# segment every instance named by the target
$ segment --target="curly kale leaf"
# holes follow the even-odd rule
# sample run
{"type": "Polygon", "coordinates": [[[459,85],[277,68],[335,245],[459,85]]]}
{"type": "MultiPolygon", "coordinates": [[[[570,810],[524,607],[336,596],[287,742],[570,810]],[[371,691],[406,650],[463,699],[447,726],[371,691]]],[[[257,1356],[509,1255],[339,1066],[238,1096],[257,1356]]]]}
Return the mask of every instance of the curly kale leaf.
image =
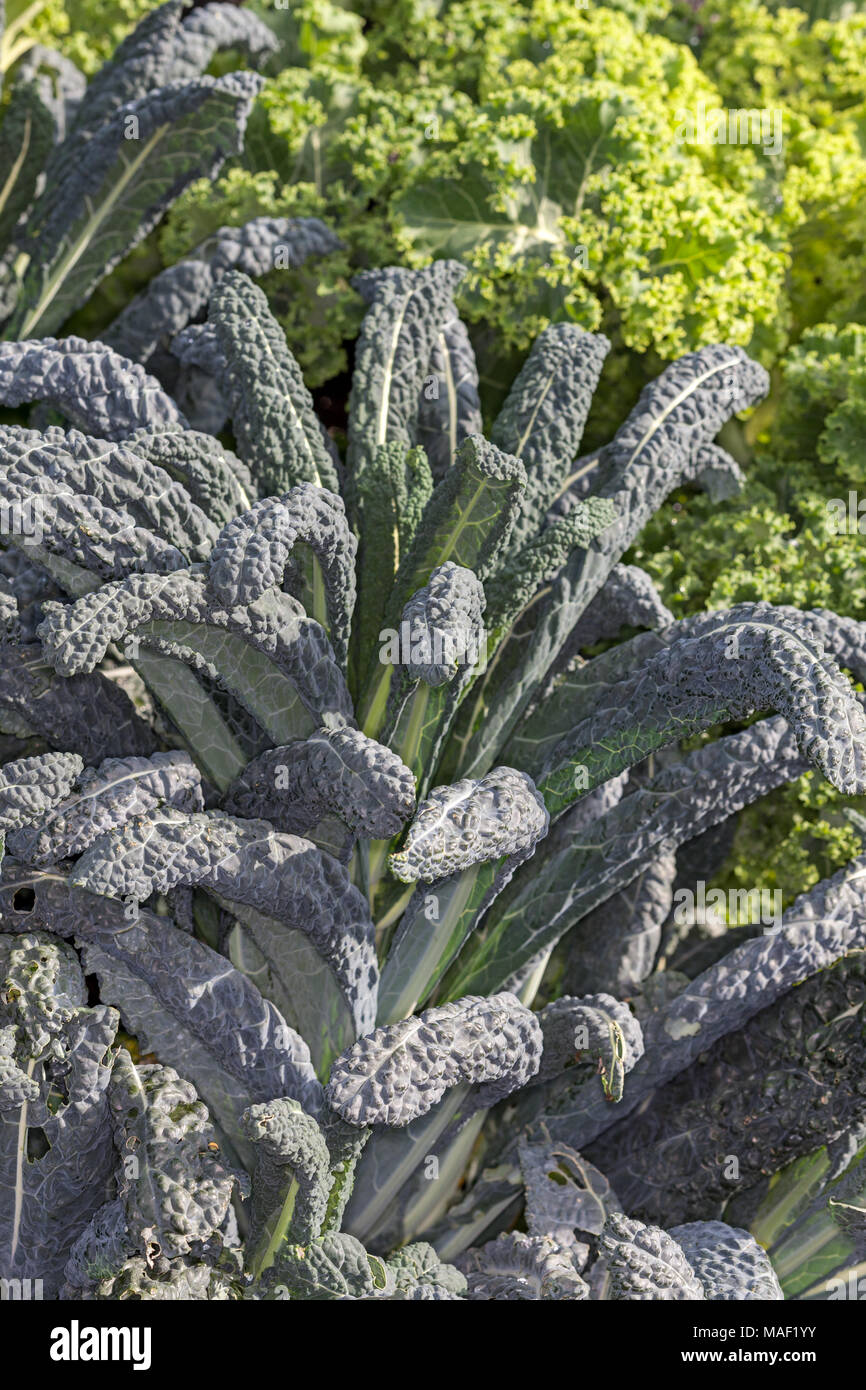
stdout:
{"type": "Polygon", "coordinates": [[[226,271],[210,298],[208,323],[220,353],[219,384],[227,403],[239,451],[264,496],[280,495],[302,480],[335,491],[339,485],[334,460],[297,363],[285,343],[285,336],[270,311],[265,294],[246,276],[238,271],[226,271]]]}
{"type": "Polygon", "coordinates": [[[769,1257],[749,1232],[714,1221],[701,1221],[671,1228],[668,1233],[677,1242],[705,1292],[705,1299],[719,1301],[782,1301],[784,1297],[769,1257]]]}
{"type": "Polygon", "coordinates": [[[229,608],[251,604],[271,587],[282,585],[288,568],[298,598],[307,598],[313,616],[327,628],[338,660],[345,664],[355,597],[355,557],[358,543],[348,527],[343,502],[340,496],[310,483],[301,483],[283,496],[267,498],[228,523],[217,538],[210,561],[208,584],[220,605],[229,608]],[[324,613],[317,601],[317,581],[324,586],[324,613]],[[306,573],[312,559],[312,573],[306,573]]]}
{"type": "MultiPolygon", "coordinates": [[[[78,856],[91,846],[99,836],[162,804],[168,804],[182,811],[201,811],[203,799],[200,773],[188,755],[182,752],[155,753],[149,758],[109,758],[78,776],[76,791],[53,803],[27,825],[7,836],[6,849],[19,861],[39,866],[78,856]]],[[[2,769],[7,776],[11,764],[2,769]]]]}
{"type": "Polygon", "coordinates": [[[111,1069],[110,1050],[118,1025],[118,1013],[104,1005],[87,1008],[87,988],[72,948],[37,933],[8,938],[0,936],[0,1036],[3,1040],[0,1097],[0,1271],[4,1279],[41,1279],[45,1297],[56,1296],[69,1250],[97,1208],[111,1193],[114,1165],[107,1091],[111,1069]]]}
{"type": "Polygon", "coordinates": [[[481,1085],[485,1104],[490,1105],[527,1083],[539,1068],[542,1044],[541,1031],[535,1016],[508,993],[486,999],[469,997],[382,1028],[360,1039],[333,1066],[326,1093],[329,1103],[350,1123],[401,1126],[428,1112],[450,1088],[463,1083],[481,1085]]]}
{"type": "Polygon", "coordinates": [[[231,814],[268,820],[278,829],[300,835],[307,835],[327,816],[340,818],[355,836],[387,840],[398,834],[415,808],[414,778],[396,755],[355,729],[319,730],[305,741],[268,750],[248,765],[226,794],[223,805],[231,814]]]}

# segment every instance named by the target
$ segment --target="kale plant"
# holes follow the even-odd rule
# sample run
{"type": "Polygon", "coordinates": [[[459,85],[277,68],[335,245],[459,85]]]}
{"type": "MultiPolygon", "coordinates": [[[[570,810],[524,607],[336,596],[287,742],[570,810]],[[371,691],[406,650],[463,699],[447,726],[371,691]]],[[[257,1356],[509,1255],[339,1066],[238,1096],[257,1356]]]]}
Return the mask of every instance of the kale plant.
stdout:
{"type": "Polygon", "coordinates": [[[167,324],[159,281],[115,334],[139,360],[108,343],[33,337],[0,345],[0,402],[49,405],[66,423],[0,428],[0,501],[32,521],[3,538],[0,814],[6,849],[0,882],[0,1175],[3,1278],[37,1280],[60,1299],[781,1299],[768,1244],[801,1293],[863,1256],[857,1149],[866,1112],[862,1083],[819,1111],[832,1046],[862,1046],[865,858],[804,894],[772,929],[672,917],[673,894],[701,879],[731,816],[813,768],[844,796],[866,793],[866,713],[848,676],[866,677],[866,629],[831,612],[749,603],[675,622],[644,572],[621,560],[655,510],[687,479],[715,489],[740,475],[716,436],[768,391],[767,373],[737,346],[708,345],[665,368],[600,453],[578,456],[609,343],[569,323],[545,328],[485,438],[473,354],[453,301],[464,268],[447,261],[364,272],[356,287],[368,307],[355,352],[346,456],[327,433],[261,288],[230,264],[199,283],[207,308],[181,314],[167,349],[200,374],[184,386],[231,428],[221,439],[199,428],[145,366],[167,324]],[[725,1097],[765,1117],[774,1165],[810,1164],[800,1209],[832,1232],[804,1282],[796,1233],[766,1211],[767,1173],[743,1155],[736,1178],[718,1168],[719,1146],[737,1149],[725,1097]],[[795,985],[816,1009],[813,1029],[788,1004],[795,985]],[[690,1172],[680,1191],[659,1180],[670,1160],[690,1172]]]}

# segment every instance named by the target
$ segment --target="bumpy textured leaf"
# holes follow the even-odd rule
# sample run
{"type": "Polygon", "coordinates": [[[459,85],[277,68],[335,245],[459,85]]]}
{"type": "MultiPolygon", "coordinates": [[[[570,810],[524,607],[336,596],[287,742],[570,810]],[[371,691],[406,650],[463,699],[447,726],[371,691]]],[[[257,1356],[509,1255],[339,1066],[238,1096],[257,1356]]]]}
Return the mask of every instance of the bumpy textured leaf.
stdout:
{"type": "Polygon", "coordinates": [[[418,439],[424,448],[434,477],[440,479],[452,463],[458,448],[468,436],[481,433],[482,419],[478,390],[478,374],[474,354],[467,330],[457,314],[456,307],[451,306],[453,311],[442,323],[433,344],[419,404],[417,424],[418,439]]]}
{"type": "Polygon", "coordinates": [[[429,583],[433,575],[448,563],[471,570],[482,580],[494,570],[507,545],[516,516],[521,508],[526,479],[523,467],[519,460],[502,452],[478,434],[466,439],[458,450],[454,463],[435,489],[424,511],[408,553],[401,564],[389,610],[395,615],[401,602],[429,583]]]}
{"type": "Polygon", "coordinates": [[[6,643],[0,644],[0,729],[14,728],[43,738],[49,745],[59,749],[76,748],[85,761],[94,763],[106,756],[148,755],[156,745],[153,732],[137,714],[129,698],[116,683],[97,673],[63,678],[55,674],[38,644],[6,643]]]}
{"type": "Polygon", "coordinates": [[[184,486],[165,471],[123,444],[115,444],[85,436],[76,430],[65,432],[53,426],[43,433],[12,427],[0,428],[0,442],[6,467],[1,486],[19,485],[38,494],[51,493],[55,487],[127,514],[127,522],[157,533],[164,541],[180,550],[188,559],[199,560],[208,557],[219,532],[206,513],[194,502],[184,486]]]}
{"type": "Polygon", "coordinates": [[[319,219],[260,217],[239,228],[223,226],[188,258],[168,268],[152,279],[141,293],[132,299],[102,335],[102,340],[121,354],[146,364],[159,346],[168,346],[168,342],[204,311],[216,283],[227,269],[236,269],[255,278],[274,268],[276,251],[284,253],[290,266],[297,267],[313,255],[326,254],[339,248],[340,240],[319,219]]]}
{"type": "Polygon", "coordinates": [[[616,1300],[700,1301],[706,1296],[681,1247],[664,1231],[654,1226],[646,1226],[619,1213],[611,1213],[599,1241],[600,1253],[607,1259],[610,1282],[610,1297],[616,1300]]]}
{"type": "Polygon", "coordinates": [[[54,122],[34,82],[20,80],[15,83],[0,126],[0,168],[4,171],[0,186],[0,246],[7,247],[18,222],[29,206],[54,137],[54,122]]]}
{"type": "Polygon", "coordinates": [[[0,1106],[0,1273],[4,1279],[41,1279],[45,1297],[55,1297],[69,1251],[97,1207],[110,1195],[114,1164],[107,1091],[110,1074],[110,1049],[118,1026],[118,1013],[104,1005],[87,1009],[87,990],[73,950],[38,933],[14,938],[0,937],[0,1016],[5,1044],[7,1075],[10,1060],[32,1085],[6,1089],[0,1106]]]}
{"type": "Polygon", "coordinates": [[[489,1105],[523,1085],[538,1070],[541,1054],[541,1030],[534,1016],[511,995],[503,994],[486,999],[470,997],[375,1031],[360,1040],[334,1064],[326,1094],[331,1105],[349,1122],[402,1126],[431,1109],[449,1088],[460,1083],[482,1084],[489,1105]]]}
{"type": "Polygon", "coordinates": [[[393,874],[406,883],[420,879],[430,882],[470,867],[474,864],[524,851],[547,832],[547,816],[530,778],[502,766],[478,781],[465,780],[450,786],[435,789],[419,808],[410,828],[403,849],[391,855],[389,865],[393,874]]]}
{"type": "Polygon", "coordinates": [[[141,366],[115,354],[101,344],[74,337],[59,340],[51,338],[30,341],[0,343],[0,399],[4,405],[15,406],[43,400],[82,428],[106,439],[119,439],[141,426],[184,425],[184,421],[173,401],[141,366]]]}
{"type": "Polygon", "coordinates": [[[781,1301],[784,1297],[769,1257],[748,1232],[719,1222],[707,1221],[673,1227],[669,1232],[683,1251],[687,1260],[704,1289],[706,1298],[710,1300],[761,1301],[781,1301]]]}
{"type": "Polygon", "coordinates": [[[654,583],[646,571],[635,565],[617,564],[612,568],[604,585],[577,622],[562,651],[560,663],[566,662],[572,655],[599,642],[615,638],[624,626],[663,629],[674,623],[674,615],[662,602],[654,583]]]}
{"type": "Polygon", "coordinates": [[[280,1300],[287,1299],[304,1301],[365,1300],[389,1296],[396,1287],[395,1277],[384,1261],[368,1254],[360,1242],[350,1235],[342,1233],[328,1233],[319,1240],[305,1246],[284,1246],[277,1261],[262,1282],[268,1289],[265,1298],[280,1300]]]}
{"type": "Polygon", "coordinates": [[[197,76],[207,68],[217,52],[226,49],[237,50],[243,53],[253,66],[261,63],[279,50],[279,42],[265,23],[254,14],[227,3],[210,3],[192,10],[185,16],[178,32],[173,54],[172,81],[187,81],[197,76]]]}
{"type": "Polygon", "coordinates": [[[328,1203],[330,1158],[327,1146],[316,1120],[305,1113],[297,1101],[280,1098],[251,1107],[243,1117],[244,1130],[256,1153],[250,1231],[247,1243],[247,1266],[256,1277],[270,1266],[284,1241],[292,1245],[306,1245],[321,1234],[328,1203]]]}
{"type": "Polygon", "coordinates": [[[234,270],[223,274],[210,300],[208,323],[221,353],[219,384],[227,402],[239,451],[264,495],[280,495],[302,480],[337,491],[338,480],[333,458],[298,366],[286,344],[285,337],[269,309],[265,294],[246,276],[234,270]]]}
{"type": "Polygon", "coordinates": [[[462,1298],[467,1290],[466,1278],[455,1267],[442,1262],[433,1247],[428,1242],[417,1242],[402,1247],[392,1255],[388,1262],[389,1271],[394,1275],[396,1286],[394,1292],[389,1295],[390,1301],[448,1301],[462,1298]]]}
{"type": "Polygon", "coordinates": [[[630,995],[651,972],[661,939],[662,930],[671,910],[676,872],[675,855],[661,853],[624,889],[613,895],[580,920],[570,935],[566,987],[571,990],[588,990],[609,992],[617,996],[630,995]]]}
{"type": "MultiPolygon", "coordinates": [[[[154,227],[167,206],[197,177],[215,177],[226,158],[240,153],[248,112],[262,82],[251,73],[234,73],[217,79],[206,77],[154,91],[113,110],[84,143],[77,128],[28,219],[29,238],[24,247],[28,260],[9,334],[23,338],[54,332],[86,299],[97,283],[154,227]]],[[[93,108],[88,98],[81,109],[85,119],[92,119],[93,108]]]]}
{"type": "Polygon", "coordinates": [[[581,1150],[622,1115],[633,1110],[647,1094],[694,1063],[697,1057],[724,1035],[743,1027],[754,1015],[770,1006],[793,986],[814,973],[826,969],[848,951],[866,947],[864,899],[866,892],[866,859],[859,858],[799,898],[784,915],[781,927],[744,942],[691,982],[684,989],[643,1023],[646,1052],[631,1074],[626,1094],[616,1116],[590,1104],[569,1131],[570,1141],[581,1150]]]}
{"type": "Polygon", "coordinates": [[[51,115],[54,127],[53,139],[58,142],[64,139],[76,115],[87,87],[87,79],[71,60],[61,53],[36,42],[23,56],[17,70],[17,76],[32,83],[42,103],[51,115]]]}
{"type": "Polygon", "coordinates": [[[387,443],[417,444],[418,440],[418,410],[423,385],[440,328],[452,318],[453,293],[466,271],[455,261],[441,261],[415,273],[396,268],[358,275],[352,283],[369,305],[355,352],[355,366],[349,405],[349,465],[352,508],[356,509],[356,489],[365,470],[373,464],[378,448],[387,443]]]}
{"type": "MultiPolygon", "coordinates": [[[[240,1116],[251,1104],[280,1095],[298,1099],[310,1114],[322,1107],[321,1091],[306,1043],[289,1027],[274,1006],[224,958],[164,918],[143,910],[130,918],[123,904],[98,898],[34,874],[25,880],[34,893],[34,907],[24,915],[8,911],[4,891],[3,930],[17,930],[34,921],[49,930],[76,937],[81,947],[85,972],[97,975],[102,999],[122,1006],[124,1022],[137,1038],[143,1052],[151,1051],[186,1074],[239,1155],[251,1161],[252,1153],[240,1127],[240,1116]]],[[[9,885],[13,897],[18,884],[9,885]]]]}
{"type": "Polygon", "coordinates": [[[689,635],[677,640],[602,693],[592,681],[589,666],[575,675],[576,702],[569,682],[562,685],[521,728],[506,750],[507,757],[535,777],[553,815],[584,789],[678,738],[688,737],[715,724],[741,719],[756,710],[773,709],[783,714],[795,731],[801,750],[838,789],[854,795],[866,782],[866,718],[849,682],[814,640],[807,624],[798,624],[786,613],[781,619],[772,606],[747,604],[691,622],[689,635]],[[581,708],[591,701],[593,713],[581,718],[581,708]],[[575,774],[579,768],[586,774],[581,782],[575,774]]]}
{"type": "Polygon", "coordinates": [[[356,511],[360,519],[359,555],[357,565],[359,593],[353,624],[353,637],[359,676],[363,676],[372,664],[379,647],[388,601],[401,560],[410,546],[433,487],[431,472],[423,449],[410,447],[400,440],[378,446],[372,458],[353,480],[356,511]]]}
{"type": "MultiPolygon", "coordinates": [[[[7,837],[6,850],[21,862],[42,865],[80,855],[101,835],[165,802],[183,811],[199,811],[203,804],[200,774],[188,754],[178,753],[155,753],[149,758],[109,758],[77,777],[77,790],[48,806],[43,813],[7,837]]],[[[7,776],[12,765],[7,764],[2,772],[7,776]]],[[[55,758],[68,755],[47,755],[55,758]]]]}
{"type": "Polygon", "coordinates": [[[179,659],[227,687],[278,743],[307,733],[329,719],[339,724],[351,720],[351,700],[323,629],[290,596],[272,590],[244,608],[225,610],[212,603],[203,574],[182,569],[169,575],[138,574],[118,583],[109,583],[69,605],[45,604],[45,618],[39,629],[44,651],[61,675],[93,670],[103,658],[110,643],[134,638],[133,647],[142,646],[179,659]]]}
{"type": "Polygon", "coordinates": [[[519,1159],[526,1191],[525,1219],[530,1236],[549,1238],[566,1247],[575,1244],[575,1231],[598,1236],[603,1230],[608,1212],[620,1210],[618,1200],[603,1174],[567,1145],[549,1139],[540,1126],[518,1141],[519,1159]]]}
{"type": "Polygon", "coordinates": [[[41,820],[43,816],[65,800],[85,766],[80,756],[74,753],[53,752],[7,763],[0,770],[0,829],[8,835],[41,820]]]}
{"type": "Polygon", "coordinates": [[[252,603],[270,588],[282,584],[288,566],[296,569],[299,562],[295,547],[300,543],[315,555],[325,589],[329,634],[339,662],[345,662],[355,595],[354,562],[358,543],[349,529],[341,496],[309,483],[301,483],[279,498],[267,498],[227,524],[217,538],[210,561],[208,584],[220,605],[231,608],[252,603]]]}
{"type": "Polygon", "coordinates": [[[862,1082],[866,1038],[866,957],[858,950],[801,983],[744,1025],[723,1037],[694,1064],[657,1091],[650,1106],[609,1129],[592,1147],[593,1159],[608,1171],[629,1209],[642,1218],[666,1225],[721,1213],[726,1203],[733,1204],[737,1222],[750,1222],[765,1191],[769,1175],[818,1148],[857,1134],[866,1114],[866,1090],[862,1082]]]}
{"type": "Polygon", "coordinates": [[[570,464],[577,454],[588,412],[610,344],[604,336],[587,333],[573,324],[559,323],[544,329],[537,339],[494,424],[491,438],[497,446],[522,460],[527,474],[527,485],[510,542],[513,550],[531,540],[541,528],[545,514],[557,495],[568,486],[570,464]]]}
{"type": "Polygon", "coordinates": [[[182,482],[192,499],[218,528],[251,506],[256,495],[248,470],[241,461],[211,436],[183,428],[166,427],[156,432],[144,429],[134,432],[124,442],[138,455],[159,466],[172,477],[182,482]]]}
{"type": "Polygon", "coordinates": [[[322,729],[303,742],[269,750],[249,764],[228,791],[223,804],[231,814],[270,820],[276,828],[297,834],[307,834],[326,816],[340,817],[355,836],[388,839],[396,835],[411,816],[415,805],[413,776],[396,755],[355,729],[332,730],[322,729]]]}
{"type": "Polygon", "coordinates": [[[553,1239],[513,1232],[483,1245],[477,1246],[458,1258],[458,1266],[466,1275],[468,1287],[467,1297],[472,1300],[496,1301],[529,1300],[581,1301],[589,1297],[588,1287],[578,1272],[570,1251],[557,1244],[553,1239]]]}
{"type": "Polygon", "coordinates": [[[471,989],[495,989],[541,950],[552,945],[589,911],[630,883],[659,852],[667,853],[783,783],[800,776],[808,766],[800,754],[794,736],[782,718],[761,721],[740,734],[730,735],[692,753],[668,767],[587,826],[579,802],[558,821],[542,845],[530,872],[519,872],[498,903],[495,921],[482,942],[461,964],[452,986],[455,996],[471,989]]]}
{"type": "Polygon", "coordinates": [[[492,654],[502,637],[514,623],[518,616],[531,602],[542,585],[552,581],[575,549],[584,548],[615,519],[615,506],[608,498],[589,498],[574,508],[567,518],[557,520],[519,549],[515,548],[486,586],[488,627],[493,630],[493,640],[488,642],[488,656],[492,654]]]}
{"type": "Polygon", "coordinates": [[[401,624],[401,637],[405,634],[409,651],[405,677],[411,681],[420,680],[431,686],[443,685],[453,679],[459,667],[471,663],[479,648],[484,599],[483,589],[473,572],[449,561],[434,570],[425,585],[414,593],[403,609],[401,624]]]}
{"type": "Polygon", "coordinates": [[[154,891],[164,892],[180,884],[200,884],[227,898],[246,904],[307,935],[333,971],[355,1015],[359,1032],[367,1031],[374,1019],[378,972],[374,947],[374,930],[365,901],[339,863],[306,840],[275,832],[267,822],[235,820],[218,811],[187,815],[165,805],[98,839],[76,864],[73,881],[90,892],[142,902],[154,891]]]}
{"type": "Polygon", "coordinates": [[[686,355],[645,388],[640,399],[613,441],[602,451],[596,495],[613,500],[617,519],[583,550],[575,552],[535,616],[531,636],[517,666],[497,688],[462,769],[466,773],[486,770],[557,658],[575,623],[601,588],[610,571],[675,485],[694,476],[701,447],[710,443],[728,418],[756,403],[768,391],[768,375],[738,347],[711,346],[686,355]]]}

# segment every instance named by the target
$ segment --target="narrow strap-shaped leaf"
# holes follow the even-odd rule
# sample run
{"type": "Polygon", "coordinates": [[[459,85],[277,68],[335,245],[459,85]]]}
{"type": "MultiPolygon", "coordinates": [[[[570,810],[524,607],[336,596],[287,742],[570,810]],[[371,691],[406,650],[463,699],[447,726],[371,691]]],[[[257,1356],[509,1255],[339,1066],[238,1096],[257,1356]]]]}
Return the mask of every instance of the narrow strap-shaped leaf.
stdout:
{"type": "Polygon", "coordinates": [[[221,526],[252,505],[257,495],[246,465],[211,436],[184,428],[167,426],[156,431],[146,429],[138,430],[125,438],[126,445],[139,455],[158,465],[167,473],[183,483],[193,500],[217,526],[221,526]]]}
{"type": "Polygon", "coordinates": [[[264,496],[280,495],[302,480],[337,491],[338,480],[333,458],[299,367],[286,345],[284,333],[271,314],[265,294],[244,274],[228,270],[219,281],[210,300],[208,324],[222,355],[219,383],[228,405],[238,449],[264,496]]]}
{"type": "Polygon", "coordinates": [[[310,732],[331,717],[337,724],[351,721],[351,701],[323,630],[288,596],[272,591],[246,608],[226,611],[209,602],[203,575],[184,570],[167,576],[137,575],[118,584],[109,584],[67,606],[45,605],[45,618],[39,630],[46,654],[63,675],[95,669],[111,643],[126,637],[204,670],[230,689],[277,742],[310,732]],[[300,703],[304,719],[291,706],[300,703]]]}
{"type": "Polygon", "coordinates": [[[59,340],[51,338],[29,341],[0,343],[0,401],[11,407],[42,401],[61,411],[76,425],[105,439],[118,439],[143,426],[150,428],[184,424],[182,415],[157,381],[140,367],[97,343],[74,337],[59,340]]]}
{"type": "Polygon", "coordinates": [[[785,721],[777,718],[757,723],[741,734],[730,735],[691,753],[624,798],[606,814],[587,826],[580,814],[580,802],[557,823],[539,849],[529,872],[519,873],[499,901],[495,915],[482,941],[473,944],[448,981],[450,996],[459,997],[468,989],[495,989],[541,950],[554,944],[573,925],[612,894],[627,886],[659,852],[668,852],[775,788],[802,774],[808,768],[785,721]]]}
{"type": "Polygon", "coordinates": [[[662,929],[671,910],[676,872],[675,855],[662,853],[653,861],[628,885],[581,919],[570,935],[566,987],[572,991],[584,989],[609,992],[619,997],[632,995],[652,970],[660,942],[662,929]]]}
{"type": "Polygon", "coordinates": [[[601,699],[596,693],[593,714],[581,720],[570,706],[567,685],[545,703],[506,750],[515,765],[525,767],[536,779],[553,817],[585,790],[673,741],[760,710],[781,712],[792,726],[804,755],[840,790],[854,795],[866,787],[866,716],[849,682],[814,640],[808,623],[800,624],[791,610],[781,618],[770,605],[741,605],[734,609],[705,617],[693,635],[664,647],[633,675],[612,686],[601,699]]]}
{"type": "Polygon", "coordinates": [[[179,884],[197,884],[269,915],[306,934],[333,971],[354,1014],[359,1033],[370,1027],[374,1019],[378,978],[373,929],[365,901],[340,863],[302,838],[275,832],[267,822],[237,820],[218,812],[188,815],[165,805],[99,838],[80,859],[73,874],[75,883],[93,893],[142,901],[155,891],[165,892],[179,884]]]}
{"type": "Polygon", "coordinates": [[[190,83],[172,85],[112,110],[101,126],[80,147],[76,133],[61,148],[64,156],[34,207],[22,253],[28,257],[15,312],[6,332],[23,339],[55,332],[101,280],[154,227],[167,206],[197,177],[214,177],[228,156],[239,154],[246,120],[262,81],[251,73],[235,73],[219,78],[204,77],[190,83]]]}
{"type": "Polygon", "coordinates": [[[54,138],[54,123],[33,82],[17,82],[14,87],[0,126],[0,238],[0,246],[7,247],[20,219],[30,204],[54,138]]]}
{"type": "Polygon", "coordinates": [[[307,1245],[321,1234],[329,1196],[330,1154],[316,1119],[305,1113],[297,1101],[276,1097],[273,1101],[252,1106],[243,1116],[243,1128],[256,1153],[249,1236],[247,1241],[246,1266],[255,1278],[272,1264],[283,1243],[307,1245]]]}
{"type": "Polygon", "coordinates": [[[554,663],[575,624],[604,583],[610,571],[674,486],[695,474],[701,448],[711,442],[729,417],[755,404],[768,391],[768,375],[738,347],[711,346],[689,354],[667,368],[658,379],[648,385],[622,428],[602,453],[596,495],[613,500],[617,519],[585,548],[575,552],[533,616],[532,631],[515,668],[505,670],[459,771],[476,775],[489,767],[554,663]]]}
{"type": "Polygon", "coordinates": [[[86,762],[96,763],[106,756],[147,755],[155,749],[156,741],[152,730],[136,712],[129,697],[117,684],[98,673],[77,675],[66,679],[57,675],[46,660],[39,644],[3,643],[0,647],[0,730],[11,720],[19,727],[23,726],[55,748],[75,747],[86,762]]]}
{"type": "Polygon", "coordinates": [[[495,569],[506,547],[515,519],[521,506],[525,485],[525,472],[519,460],[502,452],[479,435],[468,437],[457,451],[455,462],[435,489],[424,510],[409,551],[401,564],[388,610],[394,615],[411,595],[428,583],[434,570],[449,562],[471,570],[482,580],[495,569]]]}
{"type": "MultiPolygon", "coordinates": [[[[265,499],[229,523],[218,536],[210,560],[208,584],[219,603],[228,608],[249,604],[272,587],[282,585],[288,566],[298,575],[303,575],[303,552],[296,552],[296,546],[307,547],[316,560],[315,576],[324,587],[326,614],[314,612],[310,615],[326,623],[338,661],[345,662],[355,595],[355,556],[358,544],[348,525],[341,496],[309,483],[301,483],[282,497],[265,499]]],[[[307,600],[314,608],[316,596],[314,587],[307,600]]]]}
{"type": "Polygon", "coordinates": [[[468,436],[481,433],[483,425],[478,389],[478,373],[473,349],[465,326],[453,305],[451,315],[443,321],[433,343],[418,409],[417,430],[419,443],[424,447],[434,477],[438,481],[452,464],[458,448],[468,436]]]}
{"type": "Polygon", "coordinates": [[[103,341],[121,354],[146,364],[158,346],[167,344],[204,311],[216,283],[226,269],[235,269],[257,278],[275,267],[277,253],[284,255],[291,268],[301,265],[311,256],[337,250],[341,244],[335,233],[317,218],[255,218],[241,227],[222,227],[189,257],[156,275],[139,295],[135,296],[101,336],[103,341]]]}
{"type": "Polygon", "coordinates": [[[527,475],[526,491],[511,536],[512,549],[522,547],[542,529],[545,515],[561,488],[579,447],[586,419],[610,344],[604,336],[587,333],[573,324],[551,324],[538,337],[497,418],[491,434],[492,441],[503,450],[522,459],[527,475]]]}
{"type": "Polygon", "coordinates": [[[416,806],[412,774],[394,753],[357,730],[346,728],[333,730],[319,730],[309,738],[291,745],[270,749],[250,763],[228,791],[223,804],[231,814],[267,819],[278,829],[297,834],[307,834],[327,815],[340,817],[353,834],[375,839],[389,839],[398,834],[416,806]]]}
{"type": "Polygon", "coordinates": [[[122,444],[99,441],[72,429],[65,433],[54,426],[43,434],[11,428],[0,429],[0,440],[8,480],[45,479],[120,511],[128,511],[138,525],[155,532],[194,561],[208,556],[219,533],[208,515],[194,502],[184,486],[163,469],[122,444]]]}
{"type": "Polygon", "coordinates": [[[643,1024],[646,1052],[631,1075],[628,1089],[616,1116],[605,1114],[596,1103],[583,1104],[580,1117],[568,1117],[571,1142],[581,1149],[623,1114],[631,1112],[651,1091],[677,1075],[723,1035],[743,1027],[755,1014],[768,1007],[801,980],[829,966],[847,952],[865,948],[864,905],[866,898],[866,860],[862,856],[800,897],[784,915],[781,927],[747,940],[699,976],[643,1024]]]}
{"type": "MultiPolygon", "coordinates": [[[[202,808],[201,776],[187,753],[154,753],[150,758],[109,758],[78,776],[78,788],[47,807],[43,813],[7,837],[7,851],[20,861],[36,865],[44,865],[79,855],[102,834],[165,802],[183,811],[196,811],[202,808]]],[[[3,768],[4,780],[8,778],[12,763],[3,768]]],[[[56,754],[47,757],[70,757],[56,754]]]]}
{"type": "Polygon", "coordinates": [[[187,81],[204,72],[217,52],[227,49],[241,51],[253,67],[258,66],[279,50],[280,44],[272,31],[257,15],[227,3],[209,3],[186,13],[177,34],[173,50],[170,81],[187,81]]]}
{"type": "Polygon", "coordinates": [[[511,995],[501,994],[486,998],[468,997],[378,1030],[359,1040],[333,1067],[326,1094],[330,1104],[350,1123],[401,1126],[429,1111],[448,1089],[461,1083],[482,1084],[499,1100],[524,1084],[537,1071],[541,1055],[541,1030],[534,1016],[511,995]]]}
{"type": "Polygon", "coordinates": [[[8,762],[0,770],[0,829],[8,835],[41,820],[46,814],[66,799],[84,767],[81,757],[73,753],[51,752],[34,757],[8,762]]]}
{"type": "Polygon", "coordinates": [[[196,938],[144,908],[131,915],[127,905],[74,888],[62,874],[29,870],[0,885],[0,930],[18,932],[36,928],[76,939],[83,949],[85,971],[98,975],[102,997],[122,1004],[124,1021],[138,1039],[142,1052],[153,1051],[168,1064],[183,1070],[237,1150],[252,1168],[252,1150],[240,1127],[241,1115],[251,1104],[283,1095],[297,1100],[313,1116],[322,1109],[323,1098],[306,1043],[291,1029],[279,1013],[231,963],[196,938]],[[31,889],[34,903],[28,912],[15,911],[12,904],[21,886],[31,889]]]}

